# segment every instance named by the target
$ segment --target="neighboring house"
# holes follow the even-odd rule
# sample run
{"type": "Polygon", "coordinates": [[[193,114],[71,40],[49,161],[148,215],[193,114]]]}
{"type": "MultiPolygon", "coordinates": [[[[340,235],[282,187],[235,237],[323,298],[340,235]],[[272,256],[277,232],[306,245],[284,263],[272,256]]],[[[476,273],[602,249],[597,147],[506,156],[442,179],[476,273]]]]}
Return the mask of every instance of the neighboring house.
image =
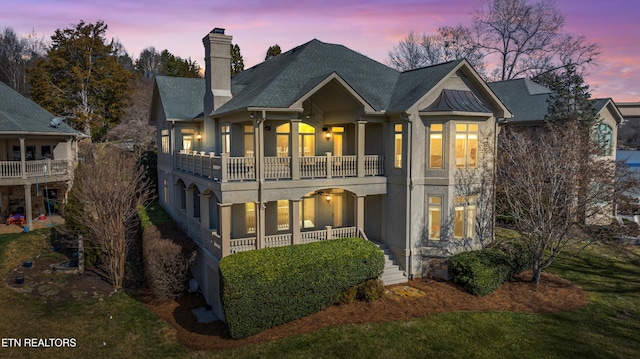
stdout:
{"type": "Polygon", "coordinates": [[[218,265],[220,258],[243,251],[311,242],[347,236],[359,236],[380,244],[396,267],[387,267],[382,278],[385,284],[401,282],[412,276],[442,275],[437,265],[458,252],[480,247],[476,234],[477,203],[485,199],[470,192],[464,195],[457,189],[456,174],[461,171],[481,171],[494,156],[495,147],[481,144],[495,141],[498,120],[512,115],[465,59],[401,73],[342,46],[313,40],[230,77],[230,50],[231,38],[217,27],[203,39],[206,65],[205,79],[158,77],[154,86],[150,122],[157,126],[159,193],[160,203],[201,248],[193,272],[205,296],[219,317],[224,316],[219,301],[218,265]]]}
{"type": "MultiPolygon", "coordinates": [[[[538,126],[544,124],[552,91],[546,87],[527,79],[516,79],[498,82],[489,83],[489,86],[511,111],[514,116],[507,121],[508,126],[538,126]]],[[[594,134],[601,141],[603,152],[601,158],[611,160],[616,160],[617,133],[618,127],[622,122],[623,118],[615,103],[609,98],[592,100],[597,115],[601,121],[593,128],[594,134]]],[[[601,207],[609,214],[595,216],[588,221],[593,224],[609,224],[614,215],[614,208],[611,202],[601,207]]]]}
{"type": "Polygon", "coordinates": [[[0,83],[0,212],[5,220],[9,215],[20,212],[25,214],[26,226],[31,226],[33,219],[42,214],[53,212],[64,213],[67,192],[70,188],[77,159],[78,140],[84,136],[35,103],[19,94],[4,83],[0,83]]]}

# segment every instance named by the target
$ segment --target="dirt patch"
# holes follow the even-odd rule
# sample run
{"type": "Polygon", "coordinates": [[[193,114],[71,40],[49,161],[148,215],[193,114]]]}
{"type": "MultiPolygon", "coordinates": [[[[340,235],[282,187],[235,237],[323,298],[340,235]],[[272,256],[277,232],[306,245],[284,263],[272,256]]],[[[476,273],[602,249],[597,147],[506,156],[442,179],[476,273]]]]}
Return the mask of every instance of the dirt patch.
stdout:
{"type": "Polygon", "coordinates": [[[387,287],[387,293],[378,301],[371,303],[361,302],[333,306],[325,310],[240,340],[234,340],[229,337],[224,323],[216,322],[209,324],[198,323],[191,310],[205,306],[203,297],[193,294],[187,294],[176,300],[159,303],[143,298],[152,311],[169,322],[175,329],[179,342],[186,347],[196,350],[211,350],[232,348],[252,344],[270,341],[338,325],[372,323],[414,319],[438,313],[454,311],[508,311],[532,313],[550,313],[573,310],[588,305],[588,295],[581,287],[554,275],[543,273],[539,286],[528,283],[532,273],[525,272],[515,280],[506,283],[493,293],[484,297],[476,297],[465,292],[450,282],[441,282],[418,279],[405,284],[387,287]]]}

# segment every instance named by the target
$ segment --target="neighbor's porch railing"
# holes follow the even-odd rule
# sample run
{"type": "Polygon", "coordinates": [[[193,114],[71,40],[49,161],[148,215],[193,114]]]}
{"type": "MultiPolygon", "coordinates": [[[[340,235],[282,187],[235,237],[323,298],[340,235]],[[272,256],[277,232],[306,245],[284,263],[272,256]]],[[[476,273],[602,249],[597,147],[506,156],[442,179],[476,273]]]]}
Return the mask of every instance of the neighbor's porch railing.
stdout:
{"type": "Polygon", "coordinates": [[[70,161],[68,160],[57,160],[47,159],[43,160],[26,161],[24,175],[23,173],[21,161],[0,161],[0,178],[20,178],[24,177],[28,178],[35,177],[44,177],[45,173],[45,165],[46,167],[46,176],[65,175],[69,175],[70,161]]]}
{"type": "MultiPolygon", "coordinates": [[[[256,180],[256,159],[252,157],[229,157],[228,153],[217,157],[213,153],[181,151],[176,155],[175,168],[180,170],[223,182],[232,181],[247,181],[256,180]]],[[[318,178],[351,177],[358,177],[358,159],[357,155],[335,156],[328,153],[324,156],[304,156],[299,158],[299,165],[298,172],[301,179],[318,178]]],[[[291,157],[264,157],[264,178],[269,180],[292,179],[292,168],[291,157]]],[[[375,176],[384,175],[384,155],[364,155],[364,176],[375,176]]]]}

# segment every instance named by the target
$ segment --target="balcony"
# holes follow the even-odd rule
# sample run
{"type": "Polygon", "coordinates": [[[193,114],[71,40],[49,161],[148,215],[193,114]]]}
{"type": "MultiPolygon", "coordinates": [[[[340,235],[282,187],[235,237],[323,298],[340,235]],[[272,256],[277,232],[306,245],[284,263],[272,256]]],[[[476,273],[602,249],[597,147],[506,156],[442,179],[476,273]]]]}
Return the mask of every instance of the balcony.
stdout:
{"type": "Polygon", "coordinates": [[[46,167],[46,176],[65,176],[69,175],[70,169],[70,160],[55,160],[47,159],[45,160],[24,161],[24,169],[21,161],[0,161],[0,179],[18,179],[27,178],[44,177],[46,167]]]}
{"type": "MultiPolygon", "coordinates": [[[[384,176],[384,155],[364,155],[362,173],[358,174],[358,156],[354,155],[340,156],[333,156],[329,152],[324,156],[300,156],[297,171],[293,170],[292,157],[264,157],[263,169],[265,180],[281,180],[304,179],[355,177],[364,176],[384,176]]],[[[180,151],[175,158],[175,169],[196,175],[206,177],[221,182],[244,181],[255,181],[258,177],[256,171],[256,159],[252,157],[231,157],[226,154],[216,157],[213,153],[180,151]]]]}

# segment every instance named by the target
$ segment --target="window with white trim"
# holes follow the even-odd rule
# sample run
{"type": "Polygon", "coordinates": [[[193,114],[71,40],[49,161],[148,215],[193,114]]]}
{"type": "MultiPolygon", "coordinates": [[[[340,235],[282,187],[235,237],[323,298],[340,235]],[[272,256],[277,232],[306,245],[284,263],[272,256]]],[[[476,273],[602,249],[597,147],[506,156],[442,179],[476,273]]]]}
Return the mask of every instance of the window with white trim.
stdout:
{"type": "Polygon", "coordinates": [[[456,168],[477,168],[478,152],[478,124],[456,124],[456,168]]]}

